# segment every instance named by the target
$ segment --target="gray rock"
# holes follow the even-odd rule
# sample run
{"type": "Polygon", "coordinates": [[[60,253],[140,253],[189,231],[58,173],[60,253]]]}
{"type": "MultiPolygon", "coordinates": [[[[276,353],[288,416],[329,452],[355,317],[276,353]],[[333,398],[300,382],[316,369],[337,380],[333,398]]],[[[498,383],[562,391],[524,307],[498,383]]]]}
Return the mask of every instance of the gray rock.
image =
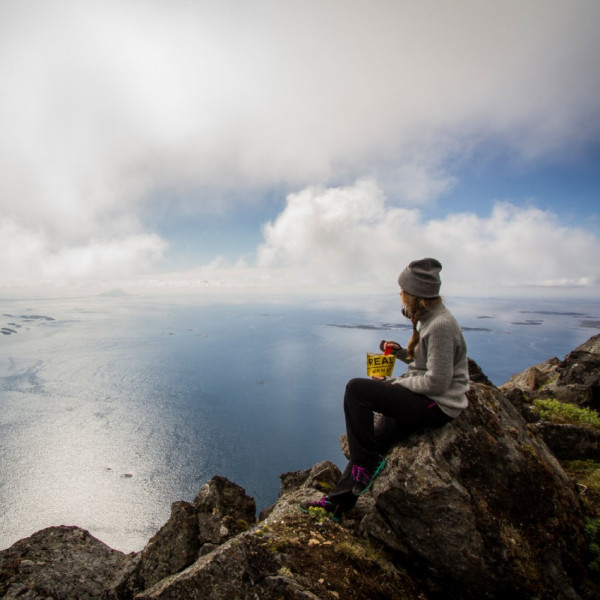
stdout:
{"type": "Polygon", "coordinates": [[[245,531],[255,522],[256,508],[254,499],[247,495],[242,487],[221,476],[214,476],[210,482],[202,486],[193,503],[198,515],[198,534],[201,545],[207,543],[220,544],[241,532],[245,531]]]}
{"type": "Polygon", "coordinates": [[[542,437],[554,455],[560,460],[596,460],[600,459],[600,430],[590,427],[567,424],[544,422],[538,422],[532,426],[542,437]]]}
{"type": "Polygon", "coordinates": [[[375,512],[364,516],[363,530],[400,553],[406,563],[415,565],[431,584],[431,591],[445,590],[446,597],[467,598],[503,597],[528,598],[576,598],[585,570],[582,560],[586,550],[582,535],[584,518],[582,505],[576,488],[542,440],[529,432],[525,421],[497,389],[474,384],[469,394],[470,407],[454,422],[441,429],[417,433],[391,451],[385,470],[374,484],[375,512]]]}
{"type": "Polygon", "coordinates": [[[134,559],[133,555],[126,555],[110,548],[84,530],[76,527],[61,526],[44,529],[27,538],[19,541],[0,553],[0,597],[8,599],[17,598],[24,600],[62,600],[77,598],[81,600],[107,598],[108,590],[131,569],[134,559]]]}
{"type": "Polygon", "coordinates": [[[198,558],[211,552],[224,542],[250,527],[255,521],[255,501],[246,494],[243,488],[221,476],[215,476],[201,488],[193,504],[182,501],[172,503],[170,519],[153,537],[135,560],[135,565],[112,590],[117,598],[125,599],[192,565],[198,558]]]}
{"type": "Polygon", "coordinates": [[[278,600],[283,599],[298,600],[383,598],[426,599],[420,592],[409,575],[400,573],[383,553],[378,554],[350,528],[335,523],[326,518],[322,520],[308,516],[298,510],[297,503],[303,500],[319,497],[323,480],[339,474],[339,468],[325,460],[308,470],[282,476],[282,483],[286,490],[271,509],[269,516],[248,530],[225,542],[208,554],[201,557],[189,568],[160,582],[136,596],[137,600],[185,600],[197,598],[216,600],[243,599],[278,600]]]}
{"type": "Polygon", "coordinates": [[[138,561],[138,567],[128,579],[128,583],[125,589],[142,590],[153,585],[171,574],[179,572],[195,562],[201,545],[199,538],[198,515],[194,505],[181,501],[172,504],[170,517],[166,524],[154,535],[140,554],[138,561]]]}
{"type": "Polygon", "coordinates": [[[535,398],[556,398],[564,402],[568,402],[581,406],[589,406],[595,409],[600,408],[600,334],[593,337],[570,353],[566,355],[562,361],[555,357],[549,359],[543,363],[530,367],[522,372],[512,376],[508,382],[500,386],[505,393],[515,389],[523,391],[531,400],[535,398]]]}
{"type": "Polygon", "coordinates": [[[598,442],[600,435],[598,430],[586,425],[544,422],[539,420],[539,416],[534,406],[535,400],[555,399],[561,402],[598,411],[600,407],[600,335],[596,335],[570,353],[561,361],[557,358],[552,358],[511,377],[500,389],[528,422],[535,424],[535,428],[558,458],[563,459],[600,459],[598,442]]]}
{"type": "Polygon", "coordinates": [[[575,349],[577,351],[583,351],[594,354],[600,355],[600,334],[590,337],[586,342],[585,342],[575,349]]]}
{"type": "Polygon", "coordinates": [[[468,367],[469,377],[470,381],[483,384],[488,385],[493,387],[493,383],[491,382],[477,363],[473,359],[469,357],[468,360],[468,367]]]}
{"type": "Polygon", "coordinates": [[[556,386],[560,374],[559,373],[560,359],[553,357],[542,363],[529,367],[522,372],[515,374],[505,383],[500,386],[501,390],[506,393],[511,390],[518,389],[530,394],[533,392],[540,392],[543,390],[552,393],[556,386]]]}

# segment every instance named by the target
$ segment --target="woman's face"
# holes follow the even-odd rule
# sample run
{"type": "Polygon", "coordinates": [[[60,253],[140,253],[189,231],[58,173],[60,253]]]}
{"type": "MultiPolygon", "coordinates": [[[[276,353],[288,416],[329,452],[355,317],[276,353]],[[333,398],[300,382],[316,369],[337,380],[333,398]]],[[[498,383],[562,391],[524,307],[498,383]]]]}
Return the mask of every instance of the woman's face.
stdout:
{"type": "Polygon", "coordinates": [[[402,313],[406,318],[410,318],[409,305],[410,301],[409,300],[409,295],[406,293],[401,289],[400,293],[400,297],[402,304],[402,313]]]}
{"type": "Polygon", "coordinates": [[[406,307],[405,295],[404,290],[401,289],[400,292],[400,298],[403,306],[406,307]]]}

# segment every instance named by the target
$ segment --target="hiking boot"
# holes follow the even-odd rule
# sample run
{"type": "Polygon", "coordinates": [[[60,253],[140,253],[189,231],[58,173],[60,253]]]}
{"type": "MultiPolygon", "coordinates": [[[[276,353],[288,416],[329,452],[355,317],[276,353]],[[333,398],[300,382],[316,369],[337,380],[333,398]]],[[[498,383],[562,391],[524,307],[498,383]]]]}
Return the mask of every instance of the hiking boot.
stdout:
{"type": "Polygon", "coordinates": [[[351,492],[356,496],[362,495],[372,487],[374,480],[382,470],[386,463],[385,459],[382,457],[380,462],[374,469],[370,469],[357,465],[353,465],[352,470],[352,477],[354,481],[354,485],[351,492]]]}
{"type": "Polygon", "coordinates": [[[318,515],[319,513],[323,514],[335,522],[339,523],[341,520],[341,515],[336,514],[337,509],[338,507],[328,500],[327,496],[323,496],[319,501],[305,502],[298,504],[299,510],[307,514],[313,514],[318,515]]]}

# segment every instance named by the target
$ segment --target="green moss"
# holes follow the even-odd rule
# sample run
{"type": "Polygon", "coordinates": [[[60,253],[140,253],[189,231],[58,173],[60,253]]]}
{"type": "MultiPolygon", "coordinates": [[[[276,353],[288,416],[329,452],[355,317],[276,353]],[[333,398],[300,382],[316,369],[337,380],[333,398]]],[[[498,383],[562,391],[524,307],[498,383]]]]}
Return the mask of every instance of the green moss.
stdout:
{"type": "Polygon", "coordinates": [[[374,546],[370,540],[366,539],[358,539],[351,541],[345,541],[339,544],[338,548],[341,553],[356,561],[368,561],[377,563],[382,566],[387,567],[387,559],[381,548],[374,546]]]}
{"type": "Polygon", "coordinates": [[[540,581],[541,577],[538,570],[537,564],[524,562],[520,565],[520,569],[525,579],[529,585],[531,585],[540,581]]]}
{"type": "MultiPolygon", "coordinates": [[[[282,518],[269,521],[268,528],[264,522],[260,528],[261,534],[247,536],[253,545],[253,552],[263,557],[269,566],[276,565],[280,576],[295,580],[305,589],[307,596],[343,600],[362,600],[366,598],[392,598],[400,600],[412,600],[422,597],[416,583],[405,570],[393,566],[383,551],[379,551],[369,540],[355,537],[355,533],[335,523],[330,518],[313,518],[301,511],[297,511],[282,518]]],[[[282,592],[281,597],[289,597],[282,592]]]]}
{"type": "Polygon", "coordinates": [[[557,382],[559,375],[557,374],[552,377],[545,383],[540,386],[538,390],[543,390],[547,388],[557,382]]]}
{"type": "Polygon", "coordinates": [[[600,517],[600,461],[596,461],[591,459],[585,460],[570,460],[562,462],[564,469],[577,485],[578,492],[585,508],[586,513],[590,518],[600,517]]]}
{"type": "Polygon", "coordinates": [[[250,526],[248,522],[246,520],[242,519],[238,519],[236,522],[237,527],[239,531],[246,531],[248,530],[250,526]]]}
{"type": "Polygon", "coordinates": [[[332,491],[335,487],[336,486],[332,483],[327,481],[322,481],[322,480],[317,483],[318,490],[326,492],[332,491]]]}
{"type": "Polygon", "coordinates": [[[541,419],[554,422],[575,424],[582,425],[588,425],[596,428],[600,428],[600,415],[594,410],[587,408],[581,408],[569,403],[564,403],[554,399],[543,400],[541,399],[535,399],[534,404],[541,419]]]}
{"type": "Polygon", "coordinates": [[[324,508],[311,506],[308,510],[308,515],[315,519],[320,523],[321,523],[326,519],[330,517],[330,513],[327,512],[324,508]]]}
{"type": "Polygon", "coordinates": [[[529,444],[525,444],[521,445],[521,450],[532,458],[538,458],[538,456],[536,450],[529,444]]]}
{"type": "Polygon", "coordinates": [[[593,571],[600,572],[600,517],[590,518],[586,519],[584,531],[585,538],[588,545],[590,560],[588,567],[593,571]]]}
{"type": "Polygon", "coordinates": [[[564,462],[564,466],[568,473],[577,480],[577,482],[589,489],[593,490],[600,494],[600,463],[591,459],[586,460],[570,460],[564,462]]]}
{"type": "Polygon", "coordinates": [[[278,538],[274,537],[270,538],[261,544],[261,546],[273,554],[284,552],[289,548],[289,544],[286,540],[282,540],[278,538]]]}

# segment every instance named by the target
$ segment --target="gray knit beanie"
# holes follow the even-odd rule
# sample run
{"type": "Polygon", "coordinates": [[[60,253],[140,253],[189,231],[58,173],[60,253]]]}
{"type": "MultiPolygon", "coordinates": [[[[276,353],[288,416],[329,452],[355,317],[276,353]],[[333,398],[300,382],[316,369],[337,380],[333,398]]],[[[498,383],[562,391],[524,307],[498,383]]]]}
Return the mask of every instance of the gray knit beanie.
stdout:
{"type": "Polygon", "coordinates": [[[400,274],[398,278],[398,285],[405,291],[413,296],[424,298],[434,298],[438,297],[441,284],[441,280],[439,274],[442,268],[441,263],[433,258],[424,258],[410,263],[400,274]]]}

